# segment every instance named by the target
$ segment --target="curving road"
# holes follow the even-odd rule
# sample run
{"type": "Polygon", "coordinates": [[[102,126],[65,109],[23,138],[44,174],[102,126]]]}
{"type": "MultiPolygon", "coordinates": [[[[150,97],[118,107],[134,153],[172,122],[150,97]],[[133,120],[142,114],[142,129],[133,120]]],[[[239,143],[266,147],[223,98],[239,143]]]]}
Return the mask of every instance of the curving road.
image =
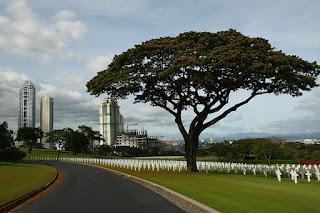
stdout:
{"type": "Polygon", "coordinates": [[[27,206],[18,212],[25,213],[51,213],[75,212],[80,213],[84,212],[93,213],[107,212],[114,213],[125,213],[129,212],[146,213],[160,213],[183,212],[183,211],[173,204],[151,190],[147,189],[136,183],[101,169],[83,165],[67,163],[49,162],[48,164],[64,172],[64,180],[58,187],[43,197],[27,206]]]}

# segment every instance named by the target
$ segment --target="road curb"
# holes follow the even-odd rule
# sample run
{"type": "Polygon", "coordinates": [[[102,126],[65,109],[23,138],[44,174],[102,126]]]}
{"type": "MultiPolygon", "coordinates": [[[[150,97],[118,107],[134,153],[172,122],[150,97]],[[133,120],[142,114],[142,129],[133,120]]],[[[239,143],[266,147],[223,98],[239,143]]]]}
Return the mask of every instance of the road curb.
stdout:
{"type": "Polygon", "coordinates": [[[57,180],[59,175],[60,175],[58,171],[56,169],[56,173],[54,177],[48,182],[42,186],[20,197],[14,200],[0,206],[0,213],[6,213],[12,210],[29,200],[42,192],[47,189],[57,180]]]}
{"type": "Polygon", "coordinates": [[[86,165],[93,166],[99,168],[109,171],[115,174],[131,180],[155,192],[176,205],[180,208],[189,213],[218,213],[220,212],[214,209],[193,199],[167,188],[160,185],[144,179],[134,176],[115,170],[105,167],[97,165],[89,164],[83,164],[86,165]]]}

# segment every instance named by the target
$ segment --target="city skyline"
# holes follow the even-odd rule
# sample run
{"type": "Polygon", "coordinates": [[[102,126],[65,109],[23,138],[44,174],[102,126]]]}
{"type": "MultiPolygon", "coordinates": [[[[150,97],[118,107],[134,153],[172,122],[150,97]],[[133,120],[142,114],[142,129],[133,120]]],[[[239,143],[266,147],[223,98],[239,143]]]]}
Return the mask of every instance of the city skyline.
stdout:
{"type": "MultiPolygon", "coordinates": [[[[16,92],[24,80],[32,80],[37,89],[37,101],[36,110],[39,115],[39,98],[48,91],[59,100],[55,106],[56,117],[55,124],[58,129],[69,126],[75,128],[82,123],[98,130],[98,111],[97,106],[105,97],[92,97],[86,93],[85,83],[98,71],[105,68],[115,54],[119,54],[134,45],[150,39],[165,36],[175,36],[184,31],[207,31],[214,32],[233,28],[246,35],[267,38],[273,46],[289,54],[295,54],[309,61],[320,61],[319,31],[316,20],[320,18],[316,10],[319,6],[319,1],[310,1],[307,5],[297,1],[284,1],[277,4],[259,1],[253,3],[249,1],[232,2],[228,1],[188,1],[184,4],[172,3],[169,9],[155,1],[137,1],[125,4],[121,1],[96,1],[89,5],[78,2],[70,8],[68,3],[62,1],[44,3],[37,1],[5,0],[0,2],[0,37],[4,39],[0,41],[0,73],[3,77],[0,81],[0,99],[0,121],[7,120],[12,130],[17,128],[18,97],[16,92]],[[271,18],[269,11],[274,11],[271,18]],[[228,14],[233,13],[232,19],[228,14]]],[[[289,133],[315,132],[320,129],[319,106],[320,89],[318,88],[301,97],[266,95],[258,98],[231,115],[225,120],[207,130],[205,134],[220,135],[235,134],[244,132],[289,133]]],[[[171,116],[162,110],[147,104],[133,104],[133,99],[118,100],[127,123],[139,123],[153,135],[180,135],[171,116]]],[[[232,101],[246,94],[242,91],[232,96],[232,101]]],[[[189,110],[184,115],[186,119],[193,112],[189,110]]],[[[40,124],[37,116],[36,125],[40,124]]]]}

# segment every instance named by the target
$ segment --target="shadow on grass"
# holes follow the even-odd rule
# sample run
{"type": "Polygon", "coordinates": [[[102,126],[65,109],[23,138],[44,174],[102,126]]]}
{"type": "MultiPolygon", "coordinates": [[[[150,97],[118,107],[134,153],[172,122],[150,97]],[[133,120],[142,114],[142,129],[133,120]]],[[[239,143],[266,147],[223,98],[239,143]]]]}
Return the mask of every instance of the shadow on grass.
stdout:
{"type": "Polygon", "coordinates": [[[11,168],[12,166],[19,167],[31,167],[38,164],[36,162],[28,161],[0,161],[0,167],[10,166],[11,168]]]}

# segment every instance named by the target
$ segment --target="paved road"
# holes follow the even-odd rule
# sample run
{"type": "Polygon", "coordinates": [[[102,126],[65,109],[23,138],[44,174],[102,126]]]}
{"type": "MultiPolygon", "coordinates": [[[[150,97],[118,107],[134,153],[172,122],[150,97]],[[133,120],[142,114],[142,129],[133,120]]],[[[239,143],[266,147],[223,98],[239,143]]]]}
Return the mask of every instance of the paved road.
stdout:
{"type": "Polygon", "coordinates": [[[71,212],[80,213],[84,212],[93,213],[107,212],[114,213],[128,212],[147,213],[160,213],[183,212],[183,211],[159,195],[145,188],[140,185],[101,169],[77,164],[73,164],[51,162],[47,163],[64,172],[64,181],[55,189],[43,197],[27,206],[19,212],[24,213],[56,213],[71,212]]]}

